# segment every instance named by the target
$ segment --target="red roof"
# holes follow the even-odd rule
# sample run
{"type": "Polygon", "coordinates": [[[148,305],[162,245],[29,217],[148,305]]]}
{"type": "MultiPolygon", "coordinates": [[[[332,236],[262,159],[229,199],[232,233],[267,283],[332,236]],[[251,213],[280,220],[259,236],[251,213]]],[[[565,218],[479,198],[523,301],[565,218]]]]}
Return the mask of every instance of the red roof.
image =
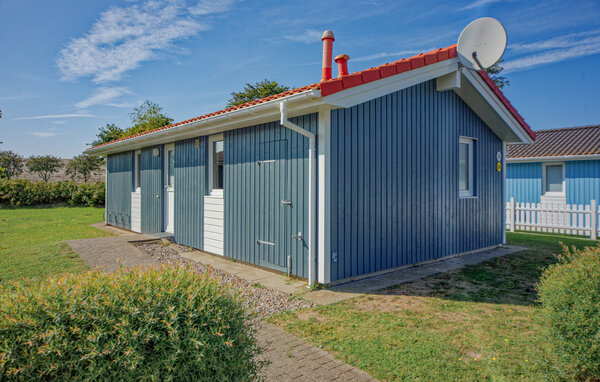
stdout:
{"type": "Polygon", "coordinates": [[[600,155],[600,125],[585,126],[536,131],[537,139],[533,144],[525,145],[510,145],[507,158],[511,159],[551,157],[561,156],[600,155]]]}
{"type": "MultiPolygon", "coordinates": [[[[394,75],[446,60],[457,56],[456,44],[448,47],[389,63],[350,74],[345,76],[309,85],[225,109],[176,123],[115,140],[92,147],[91,149],[149,134],[193,122],[271,101],[295,94],[311,90],[320,90],[323,97],[354,87],[394,75]]],[[[535,134],[524,120],[506,98],[501,91],[489,77],[485,71],[477,72],[518,121],[531,138],[535,140],[535,134]]]]}

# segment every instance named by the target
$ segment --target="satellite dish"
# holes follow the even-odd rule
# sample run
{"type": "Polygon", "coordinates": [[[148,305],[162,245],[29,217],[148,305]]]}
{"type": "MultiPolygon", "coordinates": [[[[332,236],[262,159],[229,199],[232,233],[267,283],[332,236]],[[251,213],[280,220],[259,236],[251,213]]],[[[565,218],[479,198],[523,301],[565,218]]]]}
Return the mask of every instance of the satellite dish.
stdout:
{"type": "Polygon", "coordinates": [[[461,63],[466,67],[473,70],[484,70],[496,64],[501,58],[505,50],[507,42],[507,35],[505,29],[499,21],[493,18],[488,17],[484,17],[475,20],[468,24],[462,31],[458,40],[457,51],[458,57],[461,63]]]}

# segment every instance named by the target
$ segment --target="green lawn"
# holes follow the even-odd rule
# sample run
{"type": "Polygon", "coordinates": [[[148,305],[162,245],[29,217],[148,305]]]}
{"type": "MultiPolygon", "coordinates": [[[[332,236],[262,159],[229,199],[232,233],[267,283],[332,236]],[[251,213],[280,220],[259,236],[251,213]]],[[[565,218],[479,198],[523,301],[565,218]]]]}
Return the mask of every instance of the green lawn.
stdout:
{"type": "Polygon", "coordinates": [[[527,251],[456,270],[331,305],[282,314],[271,318],[272,322],[333,353],[340,359],[362,369],[381,380],[431,380],[504,381],[523,380],[534,381],[554,379],[546,365],[551,356],[544,351],[544,342],[539,335],[541,323],[535,303],[536,297],[534,288],[543,268],[555,261],[553,254],[561,251],[559,242],[580,247],[598,243],[588,240],[564,236],[513,233],[508,235],[509,244],[529,247],[527,251]]]}
{"type": "Polygon", "coordinates": [[[79,272],[87,267],[62,241],[70,239],[110,236],[110,233],[91,227],[90,224],[102,221],[103,208],[81,207],[33,207],[29,208],[4,208],[0,210],[0,282],[23,279],[37,280],[50,276],[67,272],[79,272]]]}

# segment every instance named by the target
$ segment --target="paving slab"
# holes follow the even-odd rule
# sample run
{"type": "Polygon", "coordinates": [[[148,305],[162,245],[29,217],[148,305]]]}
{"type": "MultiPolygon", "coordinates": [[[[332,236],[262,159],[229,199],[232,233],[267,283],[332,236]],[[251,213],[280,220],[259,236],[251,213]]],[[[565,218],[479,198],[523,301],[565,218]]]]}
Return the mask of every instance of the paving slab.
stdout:
{"type": "Polygon", "coordinates": [[[227,258],[209,254],[199,251],[193,251],[191,252],[180,252],[181,256],[191,260],[196,261],[214,268],[237,276],[252,283],[259,283],[268,288],[278,290],[290,294],[298,294],[306,292],[306,281],[289,278],[284,275],[254,267],[250,265],[231,261],[227,258]]]}
{"type": "Polygon", "coordinates": [[[306,293],[301,297],[318,305],[325,305],[345,300],[362,294],[374,292],[378,290],[413,281],[421,278],[430,276],[441,272],[445,272],[460,268],[469,265],[475,264],[498,257],[519,252],[527,248],[521,247],[504,245],[499,247],[441,259],[436,261],[405,268],[371,277],[334,286],[326,289],[306,293]]]}
{"type": "Polygon", "coordinates": [[[262,376],[268,381],[328,381],[336,379],[344,380],[378,381],[363,371],[334,358],[331,354],[302,340],[274,325],[262,321],[257,324],[257,339],[263,351],[260,359],[272,362],[263,369],[262,376]]]}

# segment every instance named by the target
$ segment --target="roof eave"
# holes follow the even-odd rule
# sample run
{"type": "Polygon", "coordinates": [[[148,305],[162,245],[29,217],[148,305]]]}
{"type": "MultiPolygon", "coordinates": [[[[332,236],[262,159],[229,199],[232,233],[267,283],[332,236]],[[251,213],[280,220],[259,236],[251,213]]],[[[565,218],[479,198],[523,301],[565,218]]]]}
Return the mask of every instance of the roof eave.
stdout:
{"type": "Polygon", "coordinates": [[[106,155],[127,150],[132,150],[153,145],[217,133],[238,128],[279,119],[279,103],[284,101],[295,107],[289,116],[295,116],[317,111],[322,102],[322,98],[319,90],[312,89],[307,91],[280,98],[248,107],[217,115],[143,135],[87,149],[86,153],[94,155],[106,155]]]}
{"type": "Polygon", "coordinates": [[[586,160],[600,160],[600,154],[591,154],[587,155],[567,155],[553,156],[531,157],[513,158],[507,157],[506,160],[508,163],[529,162],[548,162],[563,161],[586,160]]]}

